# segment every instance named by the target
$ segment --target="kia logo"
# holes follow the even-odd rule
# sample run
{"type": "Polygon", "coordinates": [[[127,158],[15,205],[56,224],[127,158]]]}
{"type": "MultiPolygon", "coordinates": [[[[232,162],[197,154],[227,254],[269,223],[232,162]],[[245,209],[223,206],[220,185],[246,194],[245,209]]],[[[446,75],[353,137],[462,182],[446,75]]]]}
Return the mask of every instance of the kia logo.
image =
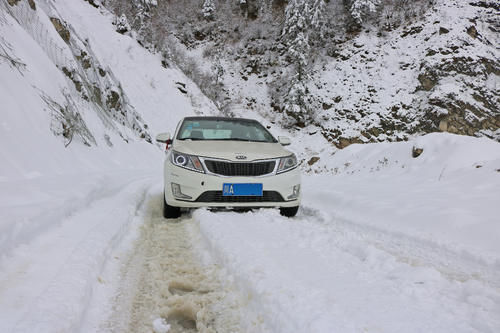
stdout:
{"type": "Polygon", "coordinates": [[[242,155],[238,155],[237,154],[236,159],[241,160],[247,159],[247,156],[242,155]]]}

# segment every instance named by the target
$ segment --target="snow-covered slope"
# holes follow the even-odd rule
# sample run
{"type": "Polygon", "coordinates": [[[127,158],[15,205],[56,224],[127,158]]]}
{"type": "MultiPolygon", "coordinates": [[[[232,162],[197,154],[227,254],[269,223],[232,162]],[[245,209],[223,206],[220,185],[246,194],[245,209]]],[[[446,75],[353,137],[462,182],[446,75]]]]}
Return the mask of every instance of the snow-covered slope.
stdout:
{"type": "MultiPolygon", "coordinates": [[[[9,8],[8,4],[2,2],[1,41],[4,57],[0,58],[2,113],[2,129],[1,133],[3,162],[1,168],[1,177],[18,178],[61,172],[87,170],[94,165],[99,169],[104,164],[112,164],[113,159],[108,155],[121,150],[120,156],[140,140],[131,129],[98,113],[93,104],[81,97],[72,81],[65,76],[59,64],[54,62],[41,43],[49,39],[50,48],[60,50],[60,56],[75,64],[70,47],[60,37],[39,4],[36,10],[31,10],[25,2],[18,3],[15,7],[24,6],[23,10],[9,8]],[[38,29],[44,31],[42,42],[28,33],[29,29],[9,15],[9,11],[18,16],[28,11],[30,22],[35,21],[38,29]],[[64,117],[69,114],[74,115],[74,127],[79,128],[71,138],[64,135],[64,117]],[[110,158],[95,158],[86,163],[89,154],[102,154],[110,158]],[[95,148],[90,149],[82,145],[82,142],[95,148]],[[129,141],[132,145],[124,145],[124,140],[129,141]]],[[[76,2],[70,5],[58,4],[58,9],[68,11],[65,21],[83,24],[72,17],[81,18],[80,14],[86,11],[86,28],[79,26],[79,36],[91,45],[97,37],[95,51],[100,53],[96,56],[109,72],[115,73],[132,107],[140,111],[148,127],[147,131],[153,134],[159,131],[172,128],[180,117],[196,111],[190,100],[176,89],[176,81],[190,83],[185,77],[174,70],[163,69],[158,59],[141,48],[135,41],[114,32],[109,20],[85,2],[76,2]]],[[[144,144],[141,149],[135,148],[136,153],[155,150],[152,145],[144,144]]],[[[140,162],[143,158],[130,158],[131,163],[140,162]]],[[[51,11],[52,1],[44,5],[51,11]]]]}
{"type": "Polygon", "coordinates": [[[382,31],[368,27],[352,40],[341,45],[334,54],[334,58],[317,67],[314,82],[311,86],[312,93],[319,96],[323,104],[317,114],[319,126],[323,128],[324,134],[341,147],[353,142],[395,141],[408,138],[408,134],[440,131],[500,139],[500,104],[498,90],[500,79],[500,55],[498,50],[499,36],[495,21],[498,11],[492,2],[458,1],[438,0],[421,20],[417,20],[392,31],[382,31]]]}
{"type": "MultiPolygon", "coordinates": [[[[335,176],[317,175],[308,186],[311,195],[306,197],[306,204],[324,211],[324,206],[329,206],[328,212],[338,218],[342,218],[408,237],[422,239],[455,249],[457,253],[475,254],[482,261],[495,265],[500,263],[500,245],[497,241],[497,236],[500,232],[495,204],[500,194],[500,144],[488,139],[438,133],[423,136],[407,142],[354,145],[338,152],[328,160],[328,168],[335,176]],[[320,190],[322,183],[329,183],[328,189],[320,190]]],[[[317,167],[322,168],[320,159],[317,167]]]]}

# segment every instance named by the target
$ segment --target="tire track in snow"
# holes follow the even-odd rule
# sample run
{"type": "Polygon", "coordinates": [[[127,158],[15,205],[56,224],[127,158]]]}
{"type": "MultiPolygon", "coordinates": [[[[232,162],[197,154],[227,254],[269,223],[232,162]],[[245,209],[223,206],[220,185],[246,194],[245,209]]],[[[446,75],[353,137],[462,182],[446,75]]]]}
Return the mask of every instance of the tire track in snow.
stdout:
{"type": "MultiPolygon", "coordinates": [[[[425,266],[433,268],[451,281],[465,282],[471,280],[475,280],[500,292],[500,263],[492,264],[487,263],[472,254],[461,252],[456,252],[442,245],[426,240],[421,240],[402,234],[390,232],[337,217],[330,217],[316,209],[306,206],[302,208],[302,216],[309,216],[314,218],[305,220],[308,223],[312,223],[335,229],[335,233],[343,233],[347,239],[356,239],[385,252],[394,257],[399,261],[414,266],[425,266]]],[[[341,247],[359,257],[352,245],[346,243],[341,247]]]]}
{"type": "Polygon", "coordinates": [[[119,244],[128,231],[129,226],[133,221],[145,197],[150,180],[146,178],[140,178],[129,182],[116,193],[114,197],[99,198],[90,206],[67,219],[58,229],[51,233],[42,235],[36,242],[29,247],[29,259],[28,266],[36,266],[19,277],[23,285],[37,284],[36,296],[26,305],[22,316],[18,318],[14,331],[19,332],[67,332],[78,331],[82,324],[93,295],[94,286],[114,250],[119,244]],[[38,273],[40,263],[47,266],[47,272],[38,273]]]}
{"type": "Polygon", "coordinates": [[[116,297],[112,316],[102,327],[102,331],[121,332],[154,332],[153,322],[161,319],[170,326],[169,333],[186,332],[239,332],[239,301],[234,293],[219,280],[219,269],[214,265],[202,265],[193,246],[193,222],[189,215],[176,220],[165,220],[161,214],[161,195],[157,195],[148,202],[140,237],[137,241],[129,260],[123,270],[123,282],[116,297]]]}
{"type": "MultiPolygon", "coordinates": [[[[19,209],[18,205],[2,207],[4,215],[11,211],[15,222],[8,225],[15,225],[15,229],[0,225],[0,251],[3,257],[10,255],[15,255],[15,251],[24,244],[32,242],[41,235],[49,233],[61,226],[72,217],[86,210],[95,203],[115,196],[123,186],[123,181],[114,179],[112,175],[100,175],[94,178],[90,175],[81,175],[82,179],[76,181],[72,180],[68,181],[67,176],[54,179],[41,179],[29,182],[33,186],[27,186],[26,181],[22,181],[18,184],[10,185],[16,188],[13,195],[20,196],[18,188],[24,191],[39,188],[51,188],[54,183],[67,181],[77,190],[69,194],[63,189],[57,189],[53,195],[47,199],[33,202],[23,203],[23,210],[19,209]],[[16,216],[13,212],[21,212],[21,216],[16,216]]],[[[134,180],[140,180],[136,176],[134,180]]],[[[4,261],[0,259],[0,265],[4,261]]],[[[147,176],[140,179],[147,179],[147,176]]]]}

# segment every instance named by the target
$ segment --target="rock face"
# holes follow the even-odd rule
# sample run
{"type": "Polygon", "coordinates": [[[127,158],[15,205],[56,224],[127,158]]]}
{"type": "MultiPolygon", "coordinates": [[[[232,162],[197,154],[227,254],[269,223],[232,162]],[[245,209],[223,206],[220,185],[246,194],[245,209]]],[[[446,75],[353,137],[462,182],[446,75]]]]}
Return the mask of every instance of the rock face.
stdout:
{"type": "Polygon", "coordinates": [[[12,6],[13,6],[20,2],[22,0],[7,0],[8,4],[12,6]]]}
{"type": "Polygon", "coordinates": [[[51,17],[50,19],[56,30],[64,41],[67,43],[69,43],[71,36],[71,35],[65,24],[58,18],[51,17]]]}
{"type": "Polygon", "coordinates": [[[429,106],[426,111],[428,120],[433,128],[452,133],[466,135],[475,135],[480,134],[493,137],[500,127],[500,94],[498,90],[488,86],[487,81],[498,81],[500,74],[500,63],[484,57],[458,57],[452,56],[433,64],[431,68],[426,69],[427,73],[432,72],[433,77],[439,80],[426,79],[430,82],[421,82],[424,90],[431,92],[429,99],[429,106]],[[456,89],[452,91],[444,91],[438,82],[446,82],[450,76],[455,78],[456,89]]]}
{"type": "Polygon", "coordinates": [[[477,38],[478,34],[477,29],[476,30],[475,26],[471,26],[467,29],[467,33],[473,38],[477,38]]]}
{"type": "Polygon", "coordinates": [[[498,38],[496,9],[484,5],[478,6],[470,2],[466,11],[452,8],[459,3],[451,0],[448,7],[438,1],[429,16],[412,26],[401,29],[403,33],[386,34],[384,40],[373,38],[378,47],[359,46],[356,41],[344,43],[344,48],[338,48],[332,65],[323,68],[321,77],[326,84],[315,89],[322,95],[323,103],[318,110],[323,135],[338,147],[343,148],[352,143],[406,140],[407,135],[440,131],[473,136],[486,136],[500,141],[500,91],[497,86],[500,81],[500,56],[494,45],[498,38]],[[440,17],[449,15],[451,10],[455,18],[445,26],[440,24],[440,17]],[[340,103],[331,103],[333,94],[342,96],[340,103]],[[340,83],[328,79],[333,75],[340,83]],[[399,64],[398,69],[390,65],[395,62],[399,64]]]}

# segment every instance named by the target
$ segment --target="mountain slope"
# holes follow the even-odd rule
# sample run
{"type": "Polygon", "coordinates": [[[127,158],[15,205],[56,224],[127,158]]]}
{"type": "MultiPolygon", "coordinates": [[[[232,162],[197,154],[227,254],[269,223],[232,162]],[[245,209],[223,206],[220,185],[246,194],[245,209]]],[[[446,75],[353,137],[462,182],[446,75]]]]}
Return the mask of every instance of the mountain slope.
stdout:
{"type": "MultiPolygon", "coordinates": [[[[88,155],[130,151],[156,151],[150,143],[151,137],[160,131],[171,130],[182,116],[203,111],[210,112],[215,108],[198,93],[198,89],[185,76],[175,69],[165,69],[158,58],[145,50],[131,38],[116,33],[111,23],[111,18],[105,11],[101,12],[85,2],[57,3],[57,11],[53,1],[40,1],[33,10],[26,1],[8,3],[2,0],[0,9],[1,49],[0,65],[1,77],[2,122],[1,141],[8,144],[2,152],[5,162],[1,165],[2,177],[25,177],[28,173],[37,174],[54,173],[87,169],[88,165],[85,161],[88,155]],[[132,148],[127,142],[142,145],[143,149],[132,148]],[[178,88],[182,84],[188,92],[183,94],[178,88]]],[[[111,159],[99,159],[98,165],[112,165],[111,159]]]]}
{"type": "Polygon", "coordinates": [[[346,5],[354,1],[271,1],[218,2],[210,17],[203,16],[199,1],[171,1],[146,6],[140,1],[113,0],[107,3],[117,14],[126,17],[135,31],[129,32],[150,48],[162,51],[166,60],[183,64],[181,68],[196,81],[212,85],[213,89],[205,88],[225,113],[241,115],[255,113],[283,127],[288,127],[295,136],[305,126],[312,125],[330,142],[341,148],[353,143],[406,140],[413,135],[439,131],[500,139],[500,97],[498,88],[500,70],[498,6],[495,1],[470,1],[446,0],[405,2],[388,0],[378,1],[375,10],[359,24],[354,24],[346,5]],[[301,28],[287,29],[293,19],[300,19],[307,23],[307,9],[322,2],[320,23],[309,30],[301,28]],[[303,52],[304,66],[292,57],[297,47],[287,34],[298,29],[307,35],[303,52]],[[298,18],[288,17],[294,6],[306,6],[298,18]],[[304,67],[301,80],[296,80],[299,66],[304,67]],[[170,33],[168,38],[159,38],[165,29],[170,33]],[[211,77],[208,83],[200,71],[211,77]]]}

